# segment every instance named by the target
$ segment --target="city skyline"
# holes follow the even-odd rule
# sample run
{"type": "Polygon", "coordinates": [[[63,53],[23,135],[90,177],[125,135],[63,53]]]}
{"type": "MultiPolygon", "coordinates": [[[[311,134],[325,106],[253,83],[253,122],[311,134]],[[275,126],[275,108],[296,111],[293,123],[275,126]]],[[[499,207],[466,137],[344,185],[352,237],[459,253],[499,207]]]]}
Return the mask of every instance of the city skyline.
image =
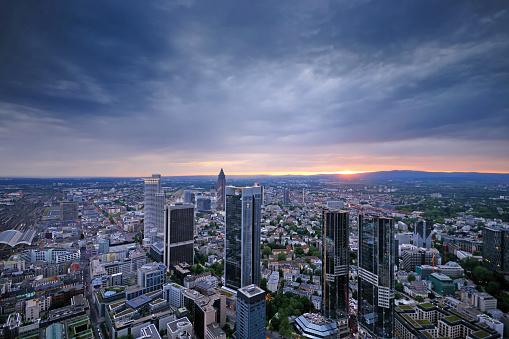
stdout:
{"type": "Polygon", "coordinates": [[[410,170],[508,173],[509,169],[509,60],[509,12],[503,3],[436,1],[398,3],[392,6],[374,2],[297,2],[215,3],[187,1],[176,2],[124,3],[89,1],[82,3],[36,3],[26,6],[9,1],[0,14],[0,140],[1,176],[59,177],[64,176],[141,176],[153,172],[175,175],[215,174],[221,166],[230,174],[305,174],[350,171],[410,170]]]}

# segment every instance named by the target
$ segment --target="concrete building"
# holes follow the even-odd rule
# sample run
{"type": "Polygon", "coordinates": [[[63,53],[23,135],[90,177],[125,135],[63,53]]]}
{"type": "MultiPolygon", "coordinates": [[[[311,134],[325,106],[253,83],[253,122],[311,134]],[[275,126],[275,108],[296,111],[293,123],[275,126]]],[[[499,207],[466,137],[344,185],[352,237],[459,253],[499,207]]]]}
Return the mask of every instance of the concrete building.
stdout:
{"type": "Polygon", "coordinates": [[[162,286],[166,280],[166,273],[167,269],[166,266],[160,263],[153,263],[149,264],[146,264],[139,268],[137,272],[137,281],[138,285],[146,289],[144,293],[151,292],[162,288],[162,286]]]}
{"type": "Polygon", "coordinates": [[[414,221],[413,245],[420,247],[427,248],[431,248],[431,243],[433,228],[432,222],[429,220],[419,220],[415,222],[414,221]]]}
{"type": "Polygon", "coordinates": [[[448,276],[440,273],[432,273],[429,277],[429,279],[432,284],[433,290],[442,295],[449,295],[454,294],[455,290],[455,286],[452,279],[448,276]]]}
{"type": "Polygon", "coordinates": [[[266,293],[262,289],[253,284],[251,285],[240,288],[237,293],[237,338],[242,339],[265,339],[266,300],[265,299],[266,293]]]}
{"type": "Polygon", "coordinates": [[[184,292],[186,288],[175,283],[169,283],[171,284],[164,285],[163,288],[163,299],[164,299],[169,302],[169,304],[178,308],[183,307],[184,305],[184,292]]]}
{"type": "Polygon", "coordinates": [[[300,335],[307,338],[332,339],[338,337],[338,330],[335,322],[329,319],[326,319],[322,316],[318,314],[306,313],[297,318],[295,322],[295,326],[300,335]]]}

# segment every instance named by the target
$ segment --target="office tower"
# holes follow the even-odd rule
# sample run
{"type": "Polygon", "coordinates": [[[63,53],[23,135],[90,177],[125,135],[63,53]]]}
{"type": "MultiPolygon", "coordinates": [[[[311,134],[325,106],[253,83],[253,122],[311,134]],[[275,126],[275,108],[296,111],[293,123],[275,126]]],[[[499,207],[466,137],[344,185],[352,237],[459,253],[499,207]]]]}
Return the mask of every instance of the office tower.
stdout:
{"type": "Polygon", "coordinates": [[[183,202],[186,204],[194,204],[195,202],[195,195],[192,190],[184,190],[183,202]]]}
{"type": "Polygon", "coordinates": [[[322,210],[322,235],[323,267],[324,271],[323,278],[323,293],[322,297],[323,301],[323,316],[328,319],[335,320],[348,317],[349,268],[349,212],[345,211],[338,211],[322,210]]]}
{"type": "Polygon", "coordinates": [[[224,211],[225,209],[225,194],[226,180],[225,176],[222,167],[218,176],[217,185],[217,203],[216,210],[219,211],[224,211]]]}
{"type": "Polygon", "coordinates": [[[427,265],[435,266],[441,263],[441,258],[438,250],[434,249],[425,249],[420,248],[412,250],[404,250],[402,254],[403,260],[403,264],[402,269],[409,272],[415,272],[416,266],[427,265]]]}
{"type": "Polygon", "coordinates": [[[74,220],[78,219],[78,203],[76,202],[61,202],[60,205],[60,220],[74,220]]]}
{"type": "Polygon", "coordinates": [[[394,223],[393,219],[367,215],[359,215],[359,237],[358,290],[358,320],[360,325],[376,338],[394,338],[394,290],[395,286],[394,275],[394,223]]]}
{"type": "Polygon", "coordinates": [[[509,229],[505,229],[496,227],[485,227],[483,230],[483,239],[484,243],[483,250],[483,260],[482,262],[484,267],[492,271],[498,271],[509,272],[509,229]]]}
{"type": "Polygon", "coordinates": [[[171,267],[180,263],[185,262],[191,265],[194,263],[194,251],[193,247],[194,239],[194,205],[185,205],[165,206],[164,219],[164,248],[163,261],[166,266],[171,267]]]}
{"type": "Polygon", "coordinates": [[[290,204],[289,189],[285,188],[283,191],[283,206],[289,206],[290,204]]]}
{"type": "Polygon", "coordinates": [[[266,295],[265,291],[253,284],[239,289],[237,293],[237,337],[240,339],[265,339],[266,313],[266,295]]]}
{"type": "Polygon", "coordinates": [[[227,186],[225,190],[226,204],[225,259],[225,280],[226,286],[235,289],[254,284],[260,285],[260,248],[261,204],[263,191],[261,186],[245,187],[242,188],[227,186]]]}
{"type": "Polygon", "coordinates": [[[420,220],[415,222],[414,221],[413,245],[418,247],[431,248],[431,243],[433,228],[432,222],[429,220],[420,220]]]}
{"type": "Polygon", "coordinates": [[[167,267],[163,264],[153,262],[155,263],[146,264],[141,267],[137,270],[137,283],[139,286],[147,289],[147,292],[151,292],[157,290],[162,289],[162,285],[165,284],[167,267]]]}
{"type": "Polygon", "coordinates": [[[197,211],[200,212],[209,212],[211,209],[211,200],[208,198],[204,196],[199,196],[196,201],[197,211]]]}
{"type": "Polygon", "coordinates": [[[151,178],[144,178],[145,186],[144,217],[144,244],[149,245],[156,241],[155,237],[156,237],[158,233],[161,234],[163,229],[163,214],[165,201],[163,191],[162,193],[160,183],[161,179],[161,175],[157,174],[153,174],[151,178]]]}

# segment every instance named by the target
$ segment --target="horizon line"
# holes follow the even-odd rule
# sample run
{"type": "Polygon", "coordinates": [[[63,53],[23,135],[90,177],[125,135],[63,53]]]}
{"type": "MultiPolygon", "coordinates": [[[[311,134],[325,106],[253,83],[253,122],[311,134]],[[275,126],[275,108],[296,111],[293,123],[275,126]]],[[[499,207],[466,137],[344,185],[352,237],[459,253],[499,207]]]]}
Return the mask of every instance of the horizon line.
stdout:
{"type": "MultiPolygon", "coordinates": [[[[509,172],[491,172],[469,171],[436,171],[414,170],[392,170],[370,171],[352,171],[348,170],[332,172],[279,172],[257,173],[234,173],[224,174],[231,176],[307,176],[330,175],[336,175],[348,177],[351,176],[357,176],[357,174],[389,172],[413,172],[436,173],[459,173],[482,174],[509,174],[509,172]]],[[[106,176],[79,176],[74,175],[54,176],[0,176],[0,181],[10,179],[46,179],[69,178],[144,178],[149,177],[149,174],[145,175],[106,176]]],[[[161,175],[161,177],[181,177],[204,176],[216,176],[219,174],[203,173],[199,173],[197,174],[185,174],[161,175]]]]}

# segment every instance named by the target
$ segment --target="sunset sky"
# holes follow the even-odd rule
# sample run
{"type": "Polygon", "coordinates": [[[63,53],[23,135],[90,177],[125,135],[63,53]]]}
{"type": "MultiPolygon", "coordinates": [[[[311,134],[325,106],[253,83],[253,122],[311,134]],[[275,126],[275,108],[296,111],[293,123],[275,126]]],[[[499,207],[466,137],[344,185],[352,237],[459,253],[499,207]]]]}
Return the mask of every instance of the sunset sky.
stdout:
{"type": "Polygon", "coordinates": [[[5,1],[0,6],[0,176],[146,176],[156,172],[164,175],[217,174],[222,166],[227,174],[314,173],[352,171],[398,170],[509,172],[509,8],[504,1],[233,1],[5,1]]]}

